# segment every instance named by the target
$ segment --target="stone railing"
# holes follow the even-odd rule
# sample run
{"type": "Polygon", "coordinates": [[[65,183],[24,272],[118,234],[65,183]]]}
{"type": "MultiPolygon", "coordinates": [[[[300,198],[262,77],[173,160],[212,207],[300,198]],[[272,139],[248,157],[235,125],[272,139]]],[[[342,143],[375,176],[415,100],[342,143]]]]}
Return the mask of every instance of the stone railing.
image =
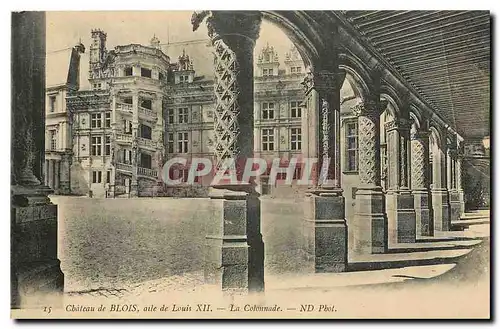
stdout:
{"type": "Polygon", "coordinates": [[[139,107],[139,115],[141,116],[145,116],[147,118],[151,118],[155,119],[156,117],[156,112],[153,112],[155,111],[143,107],[139,107]]]}
{"type": "Polygon", "coordinates": [[[139,146],[142,146],[150,148],[156,149],[157,145],[157,143],[150,139],[142,138],[143,137],[138,137],[137,139],[139,146]]]}
{"type": "Polygon", "coordinates": [[[116,169],[125,171],[130,172],[132,172],[132,165],[130,164],[120,163],[116,163],[116,169]]]}
{"type": "Polygon", "coordinates": [[[116,134],[116,141],[118,142],[122,142],[131,143],[132,141],[132,135],[126,134],[116,134]]]}
{"type": "Polygon", "coordinates": [[[155,178],[159,175],[158,174],[157,170],[140,167],[138,167],[138,172],[137,170],[138,175],[143,176],[155,178]]]}
{"type": "Polygon", "coordinates": [[[131,104],[121,103],[117,103],[116,106],[117,109],[121,111],[129,113],[133,113],[133,109],[131,104]]]}

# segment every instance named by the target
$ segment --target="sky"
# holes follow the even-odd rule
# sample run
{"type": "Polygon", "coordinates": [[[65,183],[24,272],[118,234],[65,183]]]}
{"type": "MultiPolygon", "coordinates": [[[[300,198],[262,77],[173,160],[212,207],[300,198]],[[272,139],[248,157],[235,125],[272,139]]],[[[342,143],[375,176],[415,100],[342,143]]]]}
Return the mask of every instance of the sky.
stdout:
{"type": "MultiPolygon", "coordinates": [[[[148,45],[154,34],[161,41],[163,51],[171,58],[171,62],[176,62],[178,57],[182,52],[183,47],[175,46],[175,43],[196,40],[208,40],[206,23],[202,23],[197,31],[192,31],[191,19],[192,11],[71,11],[61,12],[49,11],[46,15],[46,47],[48,57],[55,59],[58,53],[71,49],[80,39],[86,48],[86,54],[82,57],[82,61],[88,61],[88,51],[91,40],[91,30],[98,28],[107,33],[107,49],[110,50],[119,45],[134,43],[148,45]]],[[[281,63],[283,61],[285,52],[289,51],[292,43],[280,28],[263,20],[259,38],[256,43],[255,54],[259,53],[262,48],[268,43],[278,51],[281,63]]],[[[202,52],[198,46],[197,57],[204,56],[198,60],[210,63],[214,60],[210,51],[202,52]]],[[[61,70],[61,77],[68,67],[56,68],[50,67],[59,63],[65,66],[60,60],[51,60],[54,64],[48,64],[47,70],[61,70]]],[[[195,69],[197,58],[193,58],[195,69]]],[[[86,69],[85,64],[81,69],[86,69]]]]}

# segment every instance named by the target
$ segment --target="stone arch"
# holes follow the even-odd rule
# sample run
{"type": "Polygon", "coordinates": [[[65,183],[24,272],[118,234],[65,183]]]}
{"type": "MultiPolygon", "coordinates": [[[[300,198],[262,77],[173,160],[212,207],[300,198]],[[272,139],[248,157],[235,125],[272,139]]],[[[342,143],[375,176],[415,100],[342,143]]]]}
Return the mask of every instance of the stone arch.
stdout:
{"type": "Polygon", "coordinates": [[[413,118],[414,122],[416,122],[418,130],[419,129],[426,129],[427,125],[426,119],[425,118],[422,114],[421,110],[420,109],[413,105],[411,105],[410,108],[410,118],[413,118]]]}
{"type": "Polygon", "coordinates": [[[339,69],[346,73],[346,78],[354,89],[356,96],[363,100],[367,99],[371,92],[369,85],[370,85],[371,78],[369,72],[360,60],[354,56],[345,53],[341,53],[339,56],[339,69]]]}
{"type": "Polygon", "coordinates": [[[305,67],[312,71],[317,67],[320,61],[320,55],[324,46],[324,42],[319,37],[321,34],[319,29],[314,27],[306,18],[306,14],[302,12],[287,12],[261,11],[262,18],[272,23],[281,29],[294,44],[303,60],[305,67]]]}

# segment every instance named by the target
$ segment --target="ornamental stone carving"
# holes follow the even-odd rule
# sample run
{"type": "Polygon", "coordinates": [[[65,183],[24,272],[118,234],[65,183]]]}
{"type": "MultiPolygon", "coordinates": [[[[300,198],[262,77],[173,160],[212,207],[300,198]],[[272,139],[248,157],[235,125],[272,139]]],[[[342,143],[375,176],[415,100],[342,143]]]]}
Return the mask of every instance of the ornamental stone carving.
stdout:
{"type": "Polygon", "coordinates": [[[428,189],[428,176],[429,158],[428,160],[429,152],[429,132],[418,131],[420,132],[412,132],[411,151],[411,183],[412,189],[428,189]]]}
{"type": "Polygon", "coordinates": [[[380,186],[380,159],[379,152],[380,148],[379,131],[380,114],[387,106],[387,101],[382,101],[364,100],[366,101],[361,101],[352,108],[352,112],[358,117],[359,141],[359,175],[361,184],[380,186]]]}

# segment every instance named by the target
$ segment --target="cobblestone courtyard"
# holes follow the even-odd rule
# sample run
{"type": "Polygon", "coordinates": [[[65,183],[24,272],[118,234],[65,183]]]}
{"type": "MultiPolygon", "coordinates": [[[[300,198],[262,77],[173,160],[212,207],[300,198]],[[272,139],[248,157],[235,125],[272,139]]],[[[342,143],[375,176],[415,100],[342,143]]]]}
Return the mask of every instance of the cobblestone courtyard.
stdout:
{"type": "MultiPolygon", "coordinates": [[[[52,201],[59,206],[59,253],[65,278],[65,290],[68,297],[77,297],[134,300],[149,294],[196,293],[208,288],[203,285],[203,251],[208,220],[213,211],[208,199],[173,199],[167,198],[147,199],[92,199],[77,197],[52,196],[52,201]]],[[[302,270],[305,265],[300,249],[301,206],[300,202],[272,200],[262,201],[262,231],[266,250],[265,260],[266,282],[275,282],[277,286],[297,286],[298,280],[307,281],[302,270]]],[[[332,277],[319,276],[313,280],[325,282],[326,286],[336,286],[366,284],[400,285],[412,279],[416,284],[424,278],[436,277],[435,281],[447,281],[462,282],[462,279],[474,280],[489,274],[489,241],[487,237],[475,251],[463,258],[463,264],[455,266],[456,256],[446,264],[429,266],[419,266],[378,271],[345,273],[332,277]]],[[[489,225],[478,225],[469,235],[488,237],[489,225]]],[[[465,254],[474,249],[458,249],[444,252],[459,252],[465,254]]]]}

